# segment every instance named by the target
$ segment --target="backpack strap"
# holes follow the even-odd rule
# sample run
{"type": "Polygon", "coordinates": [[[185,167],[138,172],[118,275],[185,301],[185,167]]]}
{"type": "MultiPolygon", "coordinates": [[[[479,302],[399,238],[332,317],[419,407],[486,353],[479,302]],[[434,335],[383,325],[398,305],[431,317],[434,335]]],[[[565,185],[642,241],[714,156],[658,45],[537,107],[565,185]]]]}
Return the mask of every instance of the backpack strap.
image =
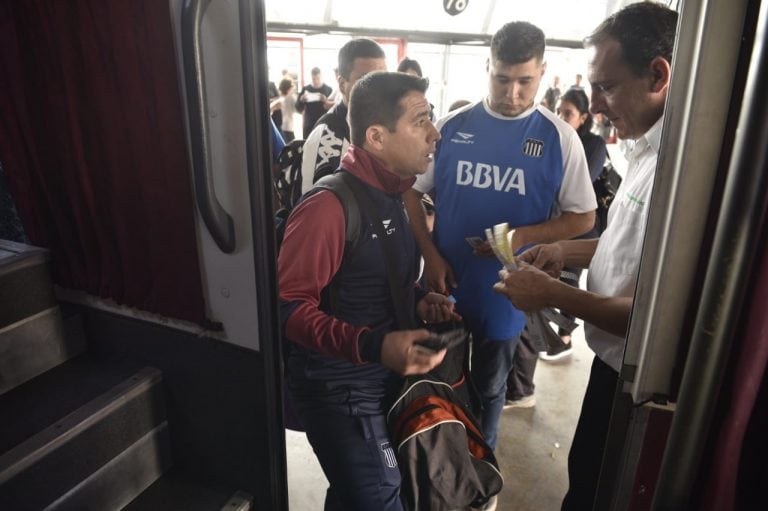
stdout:
{"type": "Polygon", "coordinates": [[[361,223],[360,212],[357,199],[345,178],[346,172],[339,172],[324,177],[313,186],[313,189],[323,189],[331,191],[337,196],[343,208],[345,217],[345,252],[356,244],[359,239],[361,230],[361,223]]]}
{"type": "Polygon", "coordinates": [[[396,278],[395,254],[396,248],[392,246],[392,240],[385,234],[380,213],[376,209],[373,204],[373,200],[363,184],[354,176],[347,174],[347,183],[350,188],[363,199],[362,206],[372,222],[372,226],[380,242],[384,256],[385,263],[387,268],[387,275],[397,326],[401,329],[406,329],[410,327],[409,316],[405,307],[406,301],[406,297],[404,291],[400,288],[396,278]]]}
{"type": "MultiPolygon", "coordinates": [[[[347,257],[357,244],[361,236],[361,215],[357,199],[354,192],[348,183],[354,178],[345,171],[341,171],[324,177],[314,184],[312,192],[321,189],[328,190],[334,193],[341,203],[345,217],[345,234],[344,257],[347,257]]],[[[328,288],[328,294],[331,310],[335,310],[339,300],[339,281],[334,277],[328,288]]]]}

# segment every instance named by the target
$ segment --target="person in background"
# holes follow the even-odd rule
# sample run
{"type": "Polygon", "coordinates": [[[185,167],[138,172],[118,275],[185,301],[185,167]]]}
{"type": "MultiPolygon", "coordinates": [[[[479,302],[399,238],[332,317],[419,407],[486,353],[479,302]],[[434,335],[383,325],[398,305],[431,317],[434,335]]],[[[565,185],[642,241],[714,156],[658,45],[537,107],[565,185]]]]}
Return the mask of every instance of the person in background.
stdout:
{"type": "Polygon", "coordinates": [[[552,85],[548,88],[542,100],[542,104],[547,107],[550,111],[554,112],[558,101],[560,97],[561,93],[560,86],[560,80],[559,76],[554,76],[552,81],[552,85]]]}
{"type": "Polygon", "coordinates": [[[294,126],[294,119],[296,112],[296,99],[295,88],[293,80],[288,77],[284,77],[280,82],[278,89],[281,96],[270,104],[271,111],[281,110],[282,114],[282,120],[281,131],[285,142],[290,142],[295,139],[294,126]]]}
{"type": "MultiPolygon", "coordinates": [[[[542,335],[537,332],[528,332],[529,335],[538,336],[538,342],[532,344],[546,346],[546,350],[537,352],[534,345],[528,350],[528,344],[521,342],[515,355],[514,366],[507,380],[506,407],[523,408],[535,405],[534,394],[535,387],[534,376],[538,358],[550,362],[564,359],[572,354],[571,336],[573,329],[558,327],[559,341],[551,335],[542,335]]],[[[590,131],[592,126],[592,116],[589,110],[589,101],[585,92],[577,89],[569,89],[560,99],[556,111],[559,117],[575,129],[584,147],[591,179],[593,185],[603,171],[607,153],[605,143],[601,138],[590,131]]],[[[561,273],[560,279],[567,284],[578,287],[582,269],[566,267],[561,273]]],[[[591,239],[600,236],[594,226],[590,231],[575,239],[591,239]]],[[[560,312],[568,321],[575,318],[564,310],[560,312]]],[[[549,324],[539,326],[545,328],[550,328],[549,324]]]]}
{"type": "Polygon", "coordinates": [[[471,104],[471,101],[463,99],[459,99],[459,100],[454,101],[449,107],[448,111],[451,112],[458,109],[470,104],[471,104]]]}
{"type": "MultiPolygon", "coordinates": [[[[606,143],[601,137],[593,133],[593,119],[589,109],[589,100],[584,90],[570,89],[561,97],[556,111],[559,117],[576,129],[584,148],[593,187],[603,171],[607,156],[606,143]]],[[[572,353],[571,336],[573,330],[566,330],[559,327],[558,334],[563,342],[559,346],[548,346],[547,351],[539,354],[539,358],[546,361],[554,361],[568,356],[572,353]]],[[[565,267],[561,279],[568,284],[578,288],[582,269],[565,267]]],[[[588,233],[581,235],[576,239],[593,239],[600,235],[594,226],[588,233]]],[[[573,319],[571,315],[564,313],[566,317],[573,319]]]]}
{"type": "Polygon", "coordinates": [[[459,320],[448,297],[421,291],[416,284],[419,254],[402,205],[401,193],[410,187],[416,175],[426,170],[440,135],[428,118],[427,80],[400,73],[375,72],[364,77],[354,86],[349,103],[352,142],[338,170],[359,182],[371,204],[388,223],[386,241],[397,247],[391,266],[398,273],[392,277],[399,284],[410,326],[397,325],[382,238],[378,238],[364,207],[359,208],[362,243],[345,250],[345,213],[335,192],[319,188],[304,197],[290,215],[278,259],[281,318],[286,339],[288,388],[329,484],[325,510],[402,511],[399,493],[401,478],[387,428],[386,413],[402,386],[402,375],[427,373],[441,363],[446,351],[432,352],[415,344],[430,336],[423,323],[459,320]]]}
{"type": "Polygon", "coordinates": [[[582,84],[583,77],[582,74],[577,73],[575,76],[575,83],[569,87],[569,89],[584,90],[584,86],[582,84]]]}
{"type": "Polygon", "coordinates": [[[610,122],[604,115],[600,114],[595,114],[593,117],[593,133],[599,136],[607,143],[615,143],[615,140],[611,140],[611,136],[612,126],[610,122]]]}
{"type": "Polygon", "coordinates": [[[317,180],[326,175],[332,174],[339,166],[342,158],[350,144],[350,132],[347,116],[347,107],[352,88],[357,81],[369,72],[386,70],[386,60],[384,51],[378,43],[368,38],[355,38],[344,44],[339,50],[337,71],[338,89],[342,96],[339,102],[318,120],[315,127],[305,139],[302,163],[302,193],[308,191],[317,180]]]}
{"type": "Polygon", "coordinates": [[[620,138],[636,140],[629,157],[628,169],[609,211],[607,228],[598,239],[571,240],[536,246],[518,256],[518,271],[500,272],[502,281],[495,285],[496,291],[507,296],[517,308],[534,312],[550,305],[584,320],[586,341],[595,354],[579,418],[568,459],[569,488],[562,505],[562,511],[593,510],[615,393],[618,384],[627,330],[633,302],[661,139],[664,110],[672,71],[671,66],[678,14],[664,5],[652,2],[641,2],[627,6],[602,22],[585,41],[590,51],[589,78],[592,91],[591,112],[601,113],[611,120],[620,138]],[[562,283],[557,277],[564,266],[588,268],[587,291],[562,283]]]}
{"type": "Polygon", "coordinates": [[[274,101],[278,100],[280,96],[278,89],[274,82],[270,80],[268,83],[268,91],[269,101],[270,105],[271,117],[276,126],[280,128],[282,124],[282,110],[273,110],[271,107],[274,101]]]}
{"type": "Polygon", "coordinates": [[[398,65],[397,71],[414,75],[414,76],[423,77],[422,69],[420,65],[416,60],[404,57],[398,65]]]}
{"type": "Polygon", "coordinates": [[[593,117],[589,109],[589,100],[584,90],[570,89],[561,97],[556,109],[557,115],[563,120],[574,128],[579,136],[585,151],[591,180],[594,183],[602,172],[607,157],[606,144],[602,138],[592,132],[593,126],[593,117]]]}
{"type": "Polygon", "coordinates": [[[534,101],[546,66],[544,62],[545,38],[541,30],[528,22],[513,22],[505,25],[493,35],[487,64],[488,96],[453,112],[438,122],[442,137],[432,165],[404,196],[411,223],[425,260],[426,289],[455,297],[457,309],[472,333],[473,342],[471,375],[481,397],[483,408],[481,419],[484,438],[495,449],[497,445],[499,422],[505,399],[506,383],[519,337],[525,323],[525,315],[492,290],[501,266],[485,239],[485,229],[506,221],[515,231],[511,241],[513,250],[543,240],[567,239],[588,231],[594,223],[595,201],[581,144],[574,130],[534,101]],[[433,193],[435,208],[434,237],[429,234],[420,200],[425,193],[433,193]]]}
{"type": "MultiPolygon", "coordinates": [[[[411,74],[418,77],[423,77],[422,69],[418,61],[411,59],[405,56],[401,61],[398,66],[397,71],[400,72],[411,74]]],[[[435,119],[434,110],[434,105],[430,103],[431,112],[430,119],[433,123],[435,119]]]]}
{"type": "Polygon", "coordinates": [[[311,69],[311,83],[304,86],[299,94],[296,106],[298,111],[303,114],[303,138],[306,140],[318,120],[330,107],[327,101],[328,96],[332,93],[332,88],[323,82],[321,71],[317,66],[311,69]]]}

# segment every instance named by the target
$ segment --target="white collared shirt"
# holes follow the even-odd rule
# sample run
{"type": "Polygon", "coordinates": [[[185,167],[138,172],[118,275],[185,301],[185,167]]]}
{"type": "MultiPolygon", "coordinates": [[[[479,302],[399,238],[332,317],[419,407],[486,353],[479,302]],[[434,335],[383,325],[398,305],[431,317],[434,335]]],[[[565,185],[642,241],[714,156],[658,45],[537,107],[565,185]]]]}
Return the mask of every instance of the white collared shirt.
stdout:
{"type": "MultiPolygon", "coordinates": [[[[626,174],[609,209],[607,227],[600,238],[588,272],[587,289],[601,295],[615,297],[633,297],[636,285],[659,149],[663,120],[663,116],[641,137],[636,142],[629,155],[629,160],[626,174]]],[[[619,372],[621,367],[625,343],[625,338],[614,335],[585,322],[585,334],[589,346],[601,360],[619,372]]]]}

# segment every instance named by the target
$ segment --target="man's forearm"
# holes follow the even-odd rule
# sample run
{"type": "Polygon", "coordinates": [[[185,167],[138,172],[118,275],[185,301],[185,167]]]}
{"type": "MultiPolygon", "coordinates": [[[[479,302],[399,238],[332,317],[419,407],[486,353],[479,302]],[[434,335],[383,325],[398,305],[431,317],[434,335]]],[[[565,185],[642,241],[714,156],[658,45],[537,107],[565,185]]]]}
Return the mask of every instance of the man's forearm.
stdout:
{"type": "Polygon", "coordinates": [[[575,240],[565,240],[556,243],[561,247],[563,254],[563,259],[566,266],[574,268],[588,268],[596,250],[598,242],[598,238],[593,239],[575,240]]]}
{"type": "Polygon", "coordinates": [[[594,211],[584,213],[563,212],[560,216],[539,224],[524,226],[516,228],[514,237],[512,241],[515,246],[512,247],[515,251],[522,247],[527,245],[547,243],[570,239],[585,233],[594,227],[595,215],[594,211]]]}
{"type": "Polygon", "coordinates": [[[632,297],[609,297],[576,288],[557,280],[552,279],[547,290],[550,306],[567,312],[599,328],[617,336],[624,337],[627,330],[632,304],[632,297]]]}
{"type": "Polygon", "coordinates": [[[421,252],[426,260],[438,251],[437,250],[430,235],[426,220],[426,214],[423,206],[421,200],[423,193],[410,189],[403,193],[403,198],[408,215],[412,231],[421,252]]]}

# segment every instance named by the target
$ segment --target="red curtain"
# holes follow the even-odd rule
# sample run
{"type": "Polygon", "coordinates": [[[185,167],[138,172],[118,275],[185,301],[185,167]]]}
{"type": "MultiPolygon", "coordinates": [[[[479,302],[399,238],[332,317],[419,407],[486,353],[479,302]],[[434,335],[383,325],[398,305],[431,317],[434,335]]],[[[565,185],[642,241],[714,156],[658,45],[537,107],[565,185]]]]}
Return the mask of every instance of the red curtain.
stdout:
{"type": "Polygon", "coordinates": [[[48,247],[52,252],[55,283],[149,311],[200,323],[206,318],[197,254],[191,186],[168,1],[151,0],[0,0],[0,157],[23,224],[33,244],[48,247]]]}
{"type": "Polygon", "coordinates": [[[744,509],[768,509],[768,500],[765,491],[768,480],[768,375],[768,270],[768,247],[764,246],[756,265],[754,287],[747,299],[747,312],[744,326],[740,329],[727,373],[716,413],[717,418],[711,440],[711,451],[706,453],[699,484],[702,489],[699,509],[717,511],[744,509]]]}

